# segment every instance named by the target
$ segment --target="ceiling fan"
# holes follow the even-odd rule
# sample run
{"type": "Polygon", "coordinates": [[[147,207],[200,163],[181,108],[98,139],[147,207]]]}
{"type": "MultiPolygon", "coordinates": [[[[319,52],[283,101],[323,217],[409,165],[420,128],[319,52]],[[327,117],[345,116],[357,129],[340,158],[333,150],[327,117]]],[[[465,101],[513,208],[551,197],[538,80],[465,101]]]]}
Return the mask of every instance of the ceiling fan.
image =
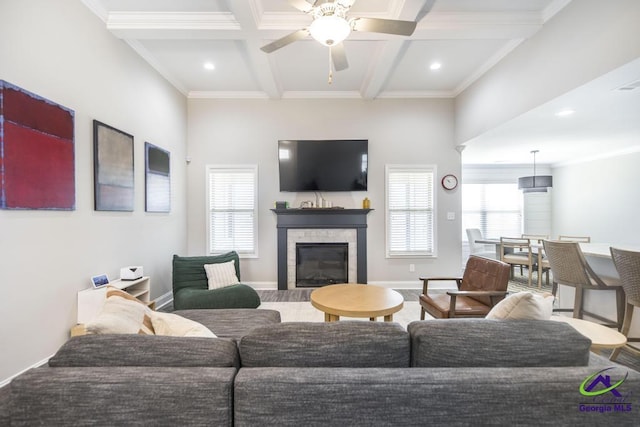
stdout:
{"type": "Polygon", "coordinates": [[[356,0],[343,0],[323,1],[317,0],[309,2],[302,0],[287,0],[293,7],[312,16],[314,20],[309,27],[298,30],[262,47],[262,51],[269,53],[302,39],[309,35],[322,44],[330,48],[330,59],[333,63],[336,71],[340,71],[348,68],[348,63],[342,42],[352,31],[371,32],[409,36],[414,32],[417,22],[410,21],[357,17],[348,19],[347,15],[356,0]]]}

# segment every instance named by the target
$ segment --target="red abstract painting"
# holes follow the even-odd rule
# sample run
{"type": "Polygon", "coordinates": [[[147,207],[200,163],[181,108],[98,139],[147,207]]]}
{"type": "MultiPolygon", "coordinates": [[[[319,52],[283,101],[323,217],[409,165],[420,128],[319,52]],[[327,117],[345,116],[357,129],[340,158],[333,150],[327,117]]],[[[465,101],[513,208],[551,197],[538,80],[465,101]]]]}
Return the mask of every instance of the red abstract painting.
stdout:
{"type": "Polygon", "coordinates": [[[50,101],[4,81],[0,80],[0,209],[38,209],[71,210],[75,209],[74,128],[74,111],[50,101]]]}

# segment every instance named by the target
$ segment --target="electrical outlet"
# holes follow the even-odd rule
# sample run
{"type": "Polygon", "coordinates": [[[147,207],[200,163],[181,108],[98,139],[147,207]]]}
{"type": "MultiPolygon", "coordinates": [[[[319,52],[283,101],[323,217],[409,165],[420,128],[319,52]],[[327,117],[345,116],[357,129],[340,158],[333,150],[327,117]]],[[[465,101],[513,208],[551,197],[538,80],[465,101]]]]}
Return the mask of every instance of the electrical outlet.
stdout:
{"type": "Polygon", "coordinates": [[[409,272],[415,272],[415,264],[409,264],[409,272]]]}

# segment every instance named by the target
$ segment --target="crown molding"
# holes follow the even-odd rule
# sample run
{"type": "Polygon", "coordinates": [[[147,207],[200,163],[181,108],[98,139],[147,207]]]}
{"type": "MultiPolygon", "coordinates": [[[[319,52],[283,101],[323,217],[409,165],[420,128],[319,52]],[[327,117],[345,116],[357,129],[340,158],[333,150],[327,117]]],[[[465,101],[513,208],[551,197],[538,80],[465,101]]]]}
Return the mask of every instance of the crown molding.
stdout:
{"type": "Polygon", "coordinates": [[[157,30],[161,29],[178,30],[240,30],[241,28],[239,24],[235,19],[234,15],[228,12],[110,12],[106,21],[108,30],[142,30],[146,29],[157,30]]]}
{"type": "Polygon", "coordinates": [[[167,70],[162,65],[138,40],[126,39],[124,41],[137,53],[157,72],[179,91],[181,93],[186,96],[188,92],[187,88],[167,70]]]}
{"type": "Polygon", "coordinates": [[[270,99],[266,93],[258,91],[189,91],[187,95],[188,99],[270,99]]]}

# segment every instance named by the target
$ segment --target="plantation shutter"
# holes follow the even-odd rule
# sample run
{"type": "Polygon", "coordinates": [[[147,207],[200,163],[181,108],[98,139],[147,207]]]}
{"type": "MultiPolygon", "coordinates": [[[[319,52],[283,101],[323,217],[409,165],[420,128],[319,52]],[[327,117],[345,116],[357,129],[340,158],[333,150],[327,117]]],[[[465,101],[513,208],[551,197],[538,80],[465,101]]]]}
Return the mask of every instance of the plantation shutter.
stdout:
{"type": "MultiPolygon", "coordinates": [[[[479,228],[485,238],[498,238],[502,236],[511,237],[519,237],[522,232],[522,196],[515,183],[509,184],[463,184],[462,190],[463,230],[470,228],[479,228]]],[[[466,233],[462,234],[466,239],[466,233]]]]}
{"type": "Polygon", "coordinates": [[[221,166],[208,166],[208,188],[209,254],[218,254],[233,250],[242,255],[257,256],[257,246],[256,242],[257,230],[257,166],[237,166],[233,167],[221,166]]]}
{"type": "Polygon", "coordinates": [[[387,197],[387,257],[415,256],[435,256],[434,219],[434,168],[430,166],[387,166],[386,171],[387,197]]]}

